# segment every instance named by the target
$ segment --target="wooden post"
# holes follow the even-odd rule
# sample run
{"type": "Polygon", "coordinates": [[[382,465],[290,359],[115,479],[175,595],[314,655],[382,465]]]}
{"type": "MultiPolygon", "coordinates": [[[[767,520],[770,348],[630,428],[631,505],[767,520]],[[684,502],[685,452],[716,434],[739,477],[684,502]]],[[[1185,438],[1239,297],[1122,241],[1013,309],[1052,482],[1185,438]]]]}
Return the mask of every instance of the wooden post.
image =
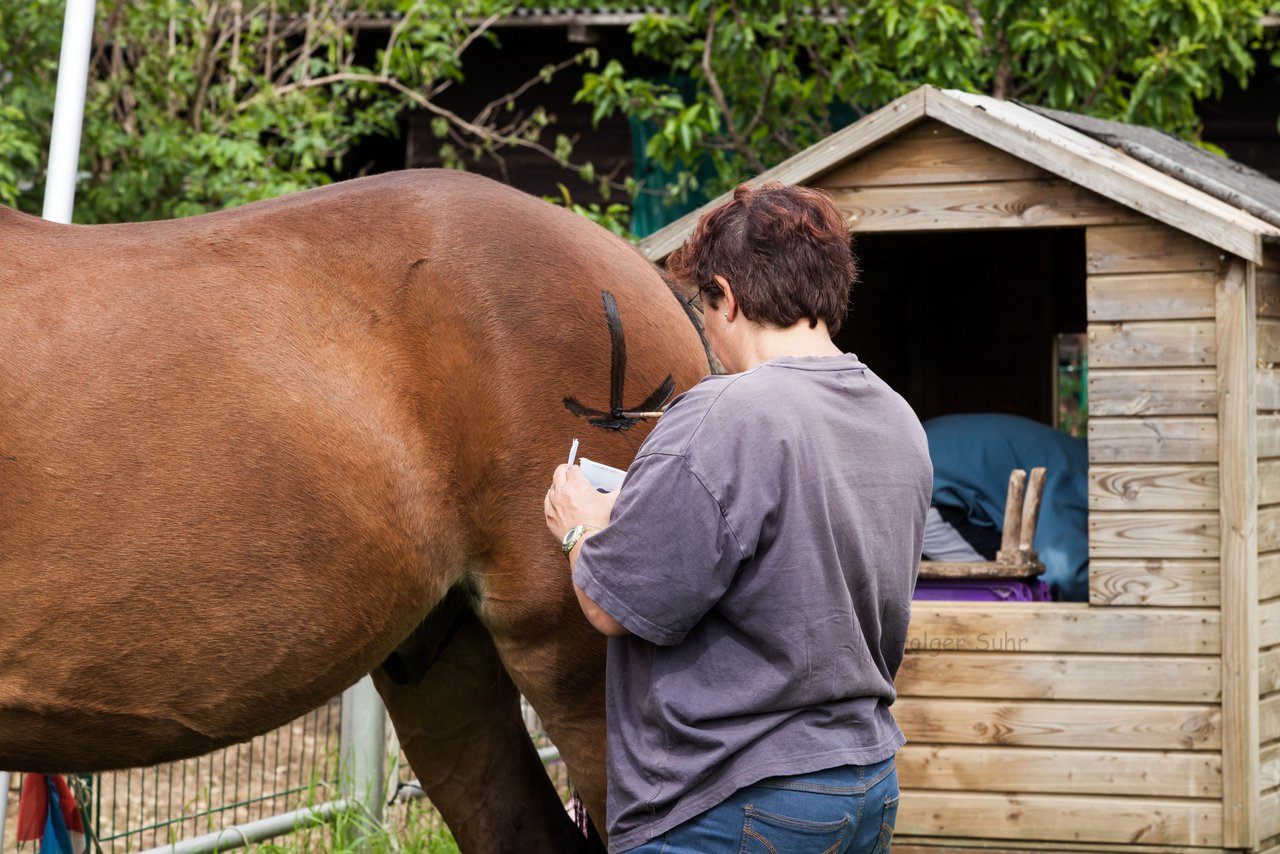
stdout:
{"type": "Polygon", "coordinates": [[[1021,535],[1022,506],[1026,481],[1026,472],[1021,469],[1014,469],[1010,476],[1007,494],[1001,544],[1001,548],[997,554],[997,563],[1018,563],[1018,551],[1021,535]]]}
{"type": "Polygon", "coordinates": [[[1033,542],[1038,523],[1038,518],[1042,500],[1046,471],[1045,467],[1036,467],[1031,470],[1029,485],[1023,506],[1019,546],[1019,551],[1029,556],[1033,549],[1033,542]]]}
{"type": "Polygon", "coordinates": [[[1257,530],[1256,362],[1255,267],[1233,257],[1215,286],[1220,486],[1220,575],[1221,583],[1223,838],[1224,846],[1252,850],[1258,848],[1259,764],[1258,593],[1257,530]]]}

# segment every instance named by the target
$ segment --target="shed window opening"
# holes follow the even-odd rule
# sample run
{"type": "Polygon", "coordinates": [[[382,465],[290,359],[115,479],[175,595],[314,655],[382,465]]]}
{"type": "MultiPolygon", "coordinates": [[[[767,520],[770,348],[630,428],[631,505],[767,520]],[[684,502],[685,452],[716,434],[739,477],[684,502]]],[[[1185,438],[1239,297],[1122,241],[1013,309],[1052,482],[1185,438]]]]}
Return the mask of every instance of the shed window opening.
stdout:
{"type": "Polygon", "coordinates": [[[956,599],[997,602],[1084,601],[1088,599],[1087,478],[1087,361],[1084,229],[1038,229],[1034,230],[859,235],[854,246],[862,273],[852,295],[850,316],[835,343],[858,356],[904,396],[924,425],[936,474],[916,599],[956,599]]]}

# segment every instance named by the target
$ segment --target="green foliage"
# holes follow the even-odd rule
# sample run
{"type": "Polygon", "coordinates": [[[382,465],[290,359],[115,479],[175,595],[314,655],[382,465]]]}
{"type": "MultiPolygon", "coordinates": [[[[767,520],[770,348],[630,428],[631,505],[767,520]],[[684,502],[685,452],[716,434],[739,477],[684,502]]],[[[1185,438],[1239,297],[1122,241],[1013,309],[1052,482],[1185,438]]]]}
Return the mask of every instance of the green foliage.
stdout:
{"type": "Polygon", "coordinates": [[[649,15],[631,27],[636,52],[693,81],[689,94],[629,75],[617,61],[586,75],[578,100],[591,104],[596,122],[617,112],[652,123],[660,130],[648,141],[647,156],[674,176],[664,191],[669,199],[683,199],[694,189],[713,195],[817,142],[847,122],[925,83],[1160,127],[1193,139],[1199,131],[1195,102],[1219,94],[1226,79],[1246,80],[1255,65],[1249,51],[1261,40],[1260,18],[1267,0],[967,0],[878,0],[818,7],[807,0],[686,0],[670,3],[674,15],[649,15]],[[695,174],[714,175],[701,188],[695,174]]]}
{"type": "Polygon", "coordinates": [[[60,27],[48,25],[53,2],[0,5],[0,202],[12,206],[17,204],[22,189],[30,183],[48,146],[47,131],[53,112],[53,82],[56,78],[57,59],[61,33],[60,27]],[[48,85],[27,85],[25,81],[41,81],[48,85]]]}
{"type": "Polygon", "coordinates": [[[641,3],[636,0],[522,0],[520,5],[531,8],[560,11],[560,10],[605,11],[618,11],[627,12],[650,6],[662,7],[664,3],[641,3]]]}
{"type": "Polygon", "coordinates": [[[313,852],[328,854],[459,854],[459,849],[448,829],[429,803],[424,802],[395,810],[402,814],[380,825],[366,815],[352,812],[339,813],[330,824],[299,829],[293,833],[247,847],[249,854],[309,854],[313,852]]]}
{"type": "MultiPolygon", "coordinates": [[[[494,39],[491,23],[514,8],[514,0],[281,0],[251,4],[233,0],[99,0],[85,115],[76,219],[82,222],[141,220],[197,214],[327,183],[362,138],[397,134],[399,117],[410,105],[429,110],[446,165],[462,169],[471,161],[514,146],[533,148],[580,172],[584,165],[570,163],[572,145],[548,149],[539,139],[551,120],[544,108],[518,109],[515,91],[468,118],[438,107],[438,95],[463,80],[463,55],[469,44],[494,39]],[[361,31],[355,22],[370,9],[398,13],[393,26],[361,31]]],[[[34,213],[41,208],[64,0],[25,0],[0,5],[0,201],[34,213]]],[[[594,50],[585,50],[558,66],[542,69],[534,82],[546,81],[567,66],[594,61],[594,50]]]]}
{"type": "Polygon", "coordinates": [[[543,196],[544,200],[563,207],[585,217],[595,223],[622,237],[630,239],[634,237],[627,224],[630,216],[630,210],[627,205],[619,203],[607,203],[603,206],[595,202],[583,205],[573,201],[569,189],[562,183],[557,183],[561,196],[543,196]]]}
{"type": "MultiPolygon", "coordinates": [[[[636,51],[667,66],[667,83],[634,77],[616,60],[598,69],[596,50],[587,47],[467,117],[439,107],[439,95],[463,81],[463,55],[470,44],[496,40],[489,25],[517,5],[585,9],[632,9],[625,0],[210,0],[100,0],[82,149],[77,219],[88,223],[191,215],[329,182],[364,138],[395,134],[407,106],[432,113],[430,128],[446,166],[462,168],[515,147],[536,151],[601,192],[606,204],[577,205],[565,188],[557,201],[621,233],[626,211],[609,193],[654,193],[670,203],[719,192],[816,142],[837,128],[924,82],[1162,127],[1193,139],[1199,130],[1193,104],[1220,92],[1224,81],[1249,77],[1265,0],[877,0],[831,5],[798,0],[668,0],[669,14],[649,14],[630,28],[636,51]],[[596,123],[619,113],[650,125],[646,156],[670,177],[657,185],[626,175],[600,175],[591,163],[575,161],[573,140],[555,132],[553,116],[536,103],[538,86],[566,71],[586,71],[577,99],[590,105],[596,123]],[[395,12],[395,26],[362,31],[352,23],[365,11],[395,12]]],[[[0,3],[0,201],[33,212],[40,208],[64,0],[0,3]]]]}

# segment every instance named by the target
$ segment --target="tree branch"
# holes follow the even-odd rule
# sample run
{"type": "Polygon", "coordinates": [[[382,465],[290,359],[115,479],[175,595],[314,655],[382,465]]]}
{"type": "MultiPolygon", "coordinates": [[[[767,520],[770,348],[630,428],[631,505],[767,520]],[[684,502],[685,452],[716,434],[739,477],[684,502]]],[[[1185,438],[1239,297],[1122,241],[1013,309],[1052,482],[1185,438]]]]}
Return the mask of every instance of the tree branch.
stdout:
{"type": "Polygon", "coordinates": [[[276,39],[277,0],[270,0],[269,14],[265,46],[266,52],[265,63],[263,73],[267,80],[271,80],[274,75],[275,45],[276,39]]]}
{"type": "Polygon", "coordinates": [[[112,34],[121,24],[126,4],[115,4],[112,9],[104,24],[104,33],[102,38],[93,38],[96,45],[89,67],[94,67],[104,60],[105,54],[109,46],[115,46],[112,34]]]}
{"type": "Polygon", "coordinates": [[[197,57],[193,71],[196,78],[200,81],[194,94],[189,103],[188,110],[192,120],[193,128],[198,135],[202,129],[202,105],[206,88],[213,72],[212,45],[216,38],[214,31],[216,20],[219,10],[219,2],[214,2],[209,6],[204,22],[204,45],[197,57]]]}
{"type": "MultiPolygon", "coordinates": [[[[274,88],[272,92],[276,95],[343,82],[362,83],[386,86],[398,92],[423,109],[444,118],[454,127],[491,146],[509,146],[528,149],[540,153],[579,175],[587,168],[587,164],[561,160],[554,151],[537,141],[521,135],[533,124],[531,119],[524,120],[516,126],[509,125],[506,130],[489,127],[468,120],[434,102],[395,77],[345,71],[299,81],[274,88]]],[[[604,179],[612,189],[625,190],[625,184],[604,179]]],[[[241,111],[250,107],[251,100],[237,105],[236,110],[241,111]]]]}
{"type": "MultiPolygon", "coordinates": [[[[1112,55],[1111,60],[1091,92],[1085,98],[1081,104],[1081,109],[1088,109],[1093,103],[1109,81],[1113,78],[1119,69],[1120,59],[1128,48],[1128,47],[1122,34],[1120,41],[1112,55]]],[[[1124,30],[1119,24],[1118,16],[1112,16],[1116,27],[1116,32],[1123,34],[1124,30]]]]}
{"type": "MultiPolygon", "coordinates": [[[[522,84],[515,90],[507,95],[493,101],[486,105],[476,116],[475,121],[479,123],[487,122],[494,110],[513,102],[543,80],[543,75],[539,73],[522,84]]],[[[552,67],[552,76],[577,63],[579,54],[561,62],[552,67]]]]}
{"type": "MultiPolygon", "coordinates": [[[[481,35],[505,15],[500,11],[494,13],[482,22],[466,36],[455,51],[455,57],[460,58],[467,48],[481,35]]],[[[445,78],[429,90],[427,97],[434,98],[450,88],[455,81],[445,78]]]]}
{"type": "Polygon", "coordinates": [[[1008,99],[1012,85],[1013,74],[1011,60],[1009,54],[1006,33],[1002,28],[997,35],[996,51],[999,55],[999,60],[996,71],[993,88],[993,95],[996,99],[1003,100],[1008,99]]]}
{"type": "Polygon", "coordinates": [[[711,64],[711,52],[715,31],[715,14],[713,9],[709,16],[701,67],[714,97],[724,116],[725,126],[732,138],[739,154],[746,158],[751,167],[759,172],[763,172],[767,169],[761,162],[736,127],[728,104],[711,64]]]}
{"type": "Polygon", "coordinates": [[[498,21],[505,17],[505,10],[501,10],[491,15],[483,21],[465,37],[456,50],[456,55],[460,57],[468,48],[471,44],[498,21]]]}
{"type": "Polygon", "coordinates": [[[763,117],[768,105],[774,83],[778,75],[776,69],[767,79],[766,84],[756,111],[743,131],[743,136],[749,140],[754,130],[763,117]]]}
{"type": "MultiPolygon", "coordinates": [[[[977,37],[980,42],[984,41],[985,37],[984,33],[985,31],[983,18],[972,0],[966,0],[965,6],[967,14],[977,37]]],[[[984,56],[990,56],[990,47],[984,44],[983,49],[984,56]]]]}
{"type": "Polygon", "coordinates": [[[232,29],[233,33],[232,42],[232,49],[229,68],[230,84],[230,94],[233,99],[238,88],[237,82],[240,63],[240,59],[242,16],[242,0],[233,0],[234,18],[232,29]]]}
{"type": "Polygon", "coordinates": [[[390,63],[395,46],[403,32],[413,20],[417,7],[413,6],[392,29],[385,47],[381,74],[385,77],[390,75],[390,63]]]}
{"type": "Polygon", "coordinates": [[[315,0],[310,0],[308,12],[306,20],[306,27],[301,52],[304,64],[303,69],[303,79],[309,78],[309,59],[312,52],[311,47],[314,31],[314,24],[316,9],[316,5],[315,0]]]}

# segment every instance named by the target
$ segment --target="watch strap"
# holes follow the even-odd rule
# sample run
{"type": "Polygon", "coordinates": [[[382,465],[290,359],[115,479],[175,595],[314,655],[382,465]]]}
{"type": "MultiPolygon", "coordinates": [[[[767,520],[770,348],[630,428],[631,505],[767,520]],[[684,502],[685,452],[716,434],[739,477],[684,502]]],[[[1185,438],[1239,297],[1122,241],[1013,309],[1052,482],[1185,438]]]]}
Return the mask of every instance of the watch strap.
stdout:
{"type": "Polygon", "coordinates": [[[576,525],[567,532],[562,540],[562,551],[567,558],[572,551],[583,538],[588,531],[597,531],[601,529],[595,527],[583,525],[576,525]]]}

